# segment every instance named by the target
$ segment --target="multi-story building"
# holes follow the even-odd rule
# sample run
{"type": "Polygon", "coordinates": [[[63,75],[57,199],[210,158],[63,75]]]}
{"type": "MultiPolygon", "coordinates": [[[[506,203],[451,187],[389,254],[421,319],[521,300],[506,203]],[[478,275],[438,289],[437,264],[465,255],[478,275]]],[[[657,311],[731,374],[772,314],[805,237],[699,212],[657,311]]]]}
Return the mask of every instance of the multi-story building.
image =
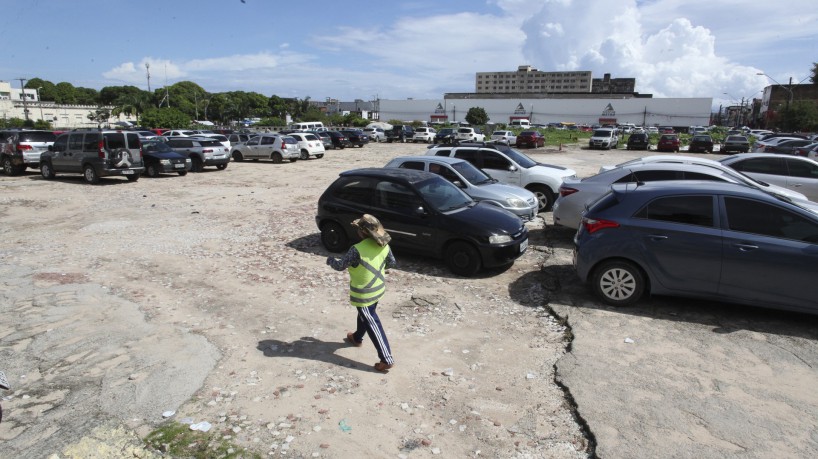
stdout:
{"type": "Polygon", "coordinates": [[[505,72],[476,72],[475,87],[476,94],[523,94],[574,93],[591,92],[592,84],[592,73],[588,71],[545,72],[533,68],[529,65],[523,65],[518,67],[517,71],[505,72]]]}
{"type": "Polygon", "coordinates": [[[592,88],[591,92],[595,94],[621,94],[634,93],[636,81],[635,78],[611,78],[611,74],[607,73],[601,78],[594,78],[592,81],[592,88]]]}

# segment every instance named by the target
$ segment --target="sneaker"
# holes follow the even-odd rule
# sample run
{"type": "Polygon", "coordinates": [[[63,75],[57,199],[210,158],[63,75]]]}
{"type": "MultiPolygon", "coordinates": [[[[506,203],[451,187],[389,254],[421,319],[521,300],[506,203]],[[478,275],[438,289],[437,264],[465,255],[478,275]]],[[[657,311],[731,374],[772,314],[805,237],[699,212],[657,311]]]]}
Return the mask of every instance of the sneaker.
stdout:
{"type": "Polygon", "coordinates": [[[352,332],[348,332],[346,336],[345,342],[346,341],[356,347],[361,347],[362,345],[362,341],[357,341],[354,339],[354,335],[352,332]]]}
{"type": "Polygon", "coordinates": [[[390,369],[394,366],[392,364],[388,364],[384,362],[379,362],[374,365],[374,369],[378,371],[386,373],[390,369]]]}

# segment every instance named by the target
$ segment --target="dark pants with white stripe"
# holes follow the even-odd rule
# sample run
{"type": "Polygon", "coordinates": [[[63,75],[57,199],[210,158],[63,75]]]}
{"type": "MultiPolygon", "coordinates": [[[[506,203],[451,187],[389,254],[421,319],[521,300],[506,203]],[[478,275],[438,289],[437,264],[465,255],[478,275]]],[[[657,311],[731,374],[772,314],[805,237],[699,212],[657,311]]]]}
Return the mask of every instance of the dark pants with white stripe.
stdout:
{"type": "Polygon", "coordinates": [[[375,347],[381,361],[390,365],[394,364],[394,362],[389,344],[376,310],[378,303],[366,307],[356,307],[358,313],[357,320],[357,328],[353,335],[354,339],[358,342],[362,341],[365,333],[369,336],[375,347]]]}

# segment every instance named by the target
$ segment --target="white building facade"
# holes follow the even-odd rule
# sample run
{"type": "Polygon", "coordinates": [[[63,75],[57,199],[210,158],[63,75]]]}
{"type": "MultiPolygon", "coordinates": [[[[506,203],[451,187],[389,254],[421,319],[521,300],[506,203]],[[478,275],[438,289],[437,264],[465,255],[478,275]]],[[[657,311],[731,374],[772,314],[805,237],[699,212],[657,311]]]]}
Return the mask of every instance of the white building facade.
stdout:
{"type": "Polygon", "coordinates": [[[465,122],[465,117],[471,107],[482,107],[489,116],[489,123],[509,124],[512,120],[526,118],[533,124],[542,124],[562,122],[591,125],[596,124],[616,124],[631,123],[642,126],[672,126],[676,127],[705,126],[710,124],[712,98],[628,98],[624,99],[590,98],[577,99],[559,98],[513,99],[481,99],[476,95],[470,98],[456,99],[407,100],[379,100],[380,120],[399,120],[404,122],[421,121],[436,123],[465,122]]]}
{"type": "MultiPolygon", "coordinates": [[[[0,81],[0,116],[3,120],[12,118],[27,119],[34,121],[43,120],[49,122],[54,129],[65,130],[80,128],[95,128],[99,126],[95,121],[91,121],[87,116],[101,109],[113,110],[114,106],[77,105],[61,104],[39,100],[39,93],[34,89],[14,89],[9,82],[0,81]]],[[[108,124],[119,122],[136,122],[135,117],[122,114],[108,119],[108,124]]]]}

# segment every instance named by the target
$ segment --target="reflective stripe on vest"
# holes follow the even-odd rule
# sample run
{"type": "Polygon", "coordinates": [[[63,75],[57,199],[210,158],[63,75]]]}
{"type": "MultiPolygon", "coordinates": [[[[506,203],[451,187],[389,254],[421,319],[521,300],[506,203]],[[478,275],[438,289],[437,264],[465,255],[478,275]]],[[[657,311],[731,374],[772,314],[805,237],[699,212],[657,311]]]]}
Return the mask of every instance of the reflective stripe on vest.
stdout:
{"type": "Polygon", "coordinates": [[[366,307],[378,302],[385,292],[385,283],[384,270],[389,250],[388,246],[381,247],[374,240],[367,238],[354,246],[360,254],[361,260],[357,267],[347,267],[350,274],[350,303],[357,307],[366,307]]]}

